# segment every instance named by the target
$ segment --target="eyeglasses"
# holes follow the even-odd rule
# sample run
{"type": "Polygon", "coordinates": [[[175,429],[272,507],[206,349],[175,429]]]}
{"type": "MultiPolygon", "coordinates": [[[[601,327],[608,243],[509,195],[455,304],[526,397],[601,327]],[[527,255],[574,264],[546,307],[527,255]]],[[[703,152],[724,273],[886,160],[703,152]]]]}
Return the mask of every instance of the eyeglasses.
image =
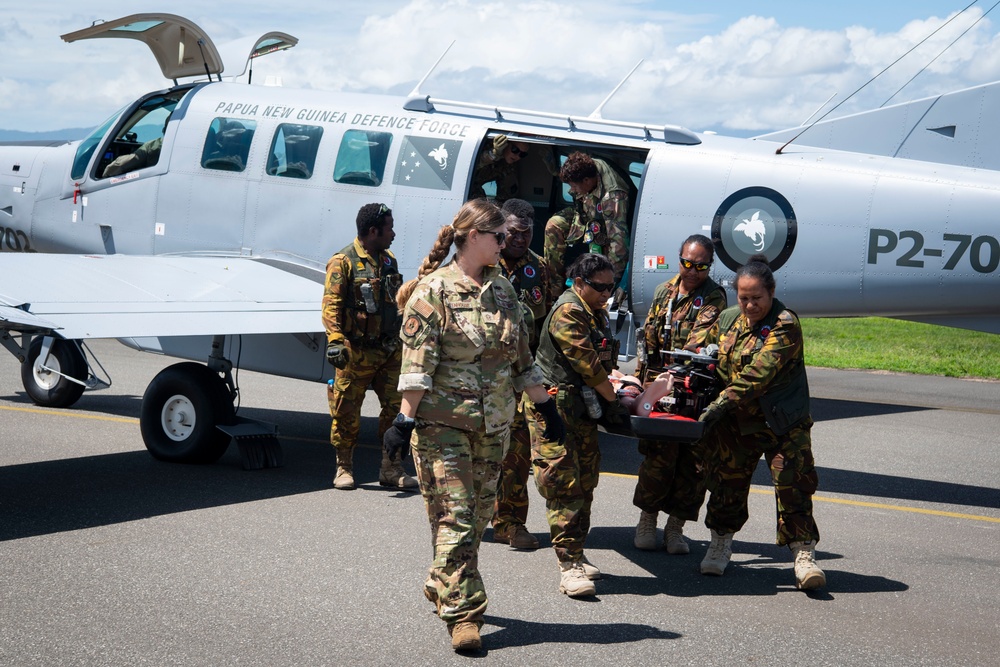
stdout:
{"type": "Polygon", "coordinates": [[[523,150],[512,144],[508,144],[508,147],[512,154],[512,155],[520,157],[526,156],[529,152],[527,150],[523,150]]]}
{"type": "Polygon", "coordinates": [[[689,270],[693,268],[700,272],[702,271],[706,271],[711,267],[711,262],[707,263],[699,263],[679,256],[679,261],[682,267],[689,270]]]}
{"type": "Polygon", "coordinates": [[[497,232],[487,232],[494,236],[496,240],[498,245],[503,245],[507,237],[507,233],[502,231],[497,232]]]}
{"type": "Polygon", "coordinates": [[[601,293],[610,293],[614,288],[614,283],[605,283],[593,282],[588,279],[583,279],[583,282],[590,286],[594,290],[601,293]]]}

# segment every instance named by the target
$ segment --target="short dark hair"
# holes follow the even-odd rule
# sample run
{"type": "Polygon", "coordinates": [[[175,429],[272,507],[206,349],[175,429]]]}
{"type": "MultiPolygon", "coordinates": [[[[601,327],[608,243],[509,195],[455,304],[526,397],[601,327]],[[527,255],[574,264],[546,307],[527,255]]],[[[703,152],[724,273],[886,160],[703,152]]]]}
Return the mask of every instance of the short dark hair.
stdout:
{"type": "Polygon", "coordinates": [[[714,261],[714,244],[709,238],[701,234],[693,234],[686,239],[682,244],[679,252],[683,254],[684,249],[687,245],[694,244],[700,246],[710,254],[710,261],[714,261]]]}
{"type": "Polygon", "coordinates": [[[528,202],[522,199],[514,198],[508,200],[503,204],[502,211],[506,216],[511,215],[533,221],[535,212],[534,207],[528,202]]]}
{"type": "Polygon", "coordinates": [[[769,292],[773,292],[776,286],[776,282],[773,273],[770,269],[766,255],[761,254],[757,254],[752,256],[737,270],[734,285],[738,285],[740,278],[744,277],[756,279],[760,280],[769,292]]]}
{"type": "Polygon", "coordinates": [[[581,182],[583,179],[598,176],[598,171],[593,159],[588,154],[577,151],[570,154],[560,170],[560,179],[565,183],[574,183],[581,182]]]}
{"type": "Polygon", "coordinates": [[[603,255],[592,253],[587,253],[582,255],[576,260],[572,264],[567,271],[567,275],[570,279],[574,279],[578,277],[582,279],[588,279],[597,273],[603,271],[610,271],[614,274],[614,267],[610,260],[603,255]]]}
{"type": "Polygon", "coordinates": [[[365,205],[360,208],[356,219],[356,222],[359,238],[366,236],[371,228],[375,228],[381,233],[386,221],[386,218],[392,215],[392,211],[386,205],[379,203],[371,203],[365,205]]]}

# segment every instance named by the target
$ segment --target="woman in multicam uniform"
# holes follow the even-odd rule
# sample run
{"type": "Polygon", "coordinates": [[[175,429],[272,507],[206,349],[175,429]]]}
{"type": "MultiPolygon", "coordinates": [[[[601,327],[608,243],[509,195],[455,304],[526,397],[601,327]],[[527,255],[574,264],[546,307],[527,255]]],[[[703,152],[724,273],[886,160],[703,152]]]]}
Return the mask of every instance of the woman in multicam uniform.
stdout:
{"type": "Polygon", "coordinates": [[[584,545],[589,529],[593,492],[598,483],[600,458],[596,418],[588,413],[583,392],[592,391],[603,398],[604,423],[619,424],[628,421],[628,413],[618,400],[609,376],[617,363],[617,347],[604,306],[615,286],[614,264],[602,255],[588,253],[581,256],[568,270],[568,276],[573,282],[572,287],[561,295],[543,324],[536,359],[550,393],[556,395],[556,405],[563,420],[569,426],[565,442],[556,441],[543,431],[546,421],[537,404],[528,413],[535,483],[540,495],[545,498],[551,539],[560,566],[560,591],[572,597],[595,595],[596,589],[592,581],[601,577],[600,570],[585,558],[584,545]]]}
{"type": "Polygon", "coordinates": [[[797,316],[774,297],[775,279],[763,255],[753,257],[737,271],[735,281],[738,305],[723,311],[703,341],[719,345],[717,372],[725,387],[700,417],[709,430],[706,439],[709,498],[705,525],[711,530],[711,544],[701,564],[701,574],[722,575],[731,558],[733,536],[748,520],[747,502],[752,476],[762,454],[770,467],[777,505],[777,544],[789,546],[794,555],[794,571],[797,588],[809,590],[825,586],[825,574],[815,563],[815,546],[820,537],[812,512],[812,497],[819,483],[811,450],[809,394],[804,362],[802,330],[797,316]]]}
{"type": "Polygon", "coordinates": [[[472,200],[463,205],[450,225],[441,228],[434,246],[418,272],[418,278],[401,287],[397,301],[403,307],[402,364],[398,388],[402,393],[400,413],[383,440],[388,451],[411,444],[420,487],[431,524],[434,559],[424,586],[424,595],[436,605],[439,616],[448,624],[454,650],[477,650],[482,646],[479,632],[488,599],[478,568],[478,551],[483,533],[493,515],[497,483],[515,409],[515,396],[525,391],[544,416],[549,436],[559,441],[564,436],[564,426],[532,360],[520,305],[515,291],[496,266],[506,235],[505,218],[497,206],[485,200],[472,200]],[[454,260],[438,268],[455,244],[454,260]]]}

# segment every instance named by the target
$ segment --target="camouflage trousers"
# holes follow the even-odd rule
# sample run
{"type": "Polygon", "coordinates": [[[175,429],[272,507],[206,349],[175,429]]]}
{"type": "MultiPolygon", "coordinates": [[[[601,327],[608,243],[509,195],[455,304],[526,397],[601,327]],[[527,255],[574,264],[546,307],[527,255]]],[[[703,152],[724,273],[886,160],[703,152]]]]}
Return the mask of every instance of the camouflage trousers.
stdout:
{"type": "Polygon", "coordinates": [[[529,504],[527,484],[531,459],[531,447],[530,434],[524,412],[524,401],[519,406],[510,430],[510,445],[502,463],[500,478],[497,489],[497,497],[493,522],[495,533],[505,532],[515,525],[525,526],[529,504]]]}
{"type": "Polygon", "coordinates": [[[380,348],[363,348],[355,346],[351,350],[351,361],[345,369],[338,370],[333,385],[328,387],[328,398],[332,419],[330,438],[331,443],[341,455],[352,453],[356,445],[360,427],[361,410],[366,391],[370,388],[374,390],[380,401],[381,407],[378,430],[379,442],[398,412],[401,400],[397,387],[401,364],[401,350],[397,347],[393,352],[380,348]]]}
{"type": "Polygon", "coordinates": [[[433,590],[439,602],[439,616],[449,624],[466,621],[479,622],[487,608],[487,595],[478,568],[478,552],[483,533],[492,518],[501,462],[509,441],[509,429],[491,434],[464,431],[435,424],[418,423],[411,441],[417,476],[430,523],[434,558],[424,587],[433,590]]]}
{"type": "Polygon", "coordinates": [[[701,459],[701,444],[667,442],[639,439],[638,450],[645,456],[639,467],[637,484],[634,493],[633,504],[642,510],[651,513],[662,512],[686,521],[695,521],[705,497],[705,473],[701,459]]]}
{"type": "Polygon", "coordinates": [[[747,501],[753,473],[762,454],[769,465],[777,503],[777,544],[784,545],[797,541],[819,540],[819,532],[812,515],[812,496],[817,489],[818,478],[811,449],[810,430],[813,422],[809,420],[782,436],[776,436],[769,428],[754,434],[741,435],[734,419],[722,419],[704,440],[707,449],[705,454],[709,469],[708,489],[712,492],[707,506],[706,527],[723,532],[738,532],[749,518],[747,501]]]}
{"type": "Polygon", "coordinates": [[[559,562],[579,561],[583,557],[585,540],[589,532],[593,492],[599,483],[600,457],[597,423],[583,417],[583,402],[578,396],[570,396],[565,400],[558,400],[557,406],[566,426],[566,436],[563,444],[544,439],[542,433],[545,427],[544,418],[533,406],[528,410],[528,421],[531,438],[531,452],[536,488],[545,500],[552,544],[559,562]]]}

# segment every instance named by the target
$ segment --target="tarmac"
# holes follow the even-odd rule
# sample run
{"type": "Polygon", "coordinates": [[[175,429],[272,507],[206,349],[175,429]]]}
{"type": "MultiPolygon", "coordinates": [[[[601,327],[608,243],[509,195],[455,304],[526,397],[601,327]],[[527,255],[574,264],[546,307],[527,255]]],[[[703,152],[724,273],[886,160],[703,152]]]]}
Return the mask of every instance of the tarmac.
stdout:
{"type": "Polygon", "coordinates": [[[494,542],[488,529],[480,553],[480,567],[489,595],[481,653],[454,654],[445,628],[420,591],[432,555],[427,518],[420,495],[381,488],[377,483],[376,401],[369,393],[356,465],[359,490],[333,491],[334,454],[328,443],[329,417],[324,386],[241,371],[240,414],[278,424],[286,462],[282,468],[246,472],[233,445],[216,465],[165,464],[151,458],[142,444],[138,421],[142,393],[156,372],[177,360],[132,351],[112,340],[91,344],[114,381],[112,388],[88,393],[71,409],[38,408],[25,396],[14,359],[0,361],[0,665],[454,665],[568,665],[947,665],[1000,664],[1000,624],[995,587],[1000,578],[1000,383],[808,368],[814,418],[813,447],[821,481],[813,509],[822,535],[817,556],[829,579],[825,589],[808,593],[795,590],[789,551],[774,544],[774,499],[765,468],[759,468],[750,497],[750,521],[736,537],[733,562],[721,579],[698,574],[709,536],[704,524],[687,524],[691,555],[639,551],[631,545],[639,512],[631,503],[639,457],[634,440],[602,434],[602,470],[586,554],[605,574],[593,599],[571,599],[558,592],[558,569],[549,542],[543,503],[532,485],[528,527],[543,544],[536,552],[519,552],[494,542]]]}

